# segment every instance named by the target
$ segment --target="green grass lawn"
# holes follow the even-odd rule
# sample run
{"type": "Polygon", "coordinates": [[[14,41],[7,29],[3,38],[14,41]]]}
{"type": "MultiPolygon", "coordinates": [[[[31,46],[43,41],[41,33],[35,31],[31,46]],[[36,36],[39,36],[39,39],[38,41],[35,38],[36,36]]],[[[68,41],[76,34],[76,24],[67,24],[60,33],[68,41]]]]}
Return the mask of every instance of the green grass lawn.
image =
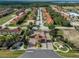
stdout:
{"type": "Polygon", "coordinates": [[[72,51],[74,50],[70,51],[68,53],[56,52],[62,57],[73,58],[79,58],[79,51],[72,51]]]}
{"type": "Polygon", "coordinates": [[[9,24],[8,26],[14,27],[18,26],[15,24],[9,24]]]}
{"type": "Polygon", "coordinates": [[[58,33],[58,35],[63,35],[64,34],[62,30],[60,30],[56,33],[58,33]]]}
{"type": "Polygon", "coordinates": [[[18,57],[26,51],[21,50],[19,51],[14,51],[4,50],[0,50],[0,58],[17,58],[18,57]]]}
{"type": "Polygon", "coordinates": [[[0,25],[1,25],[8,21],[14,17],[16,16],[14,11],[13,13],[8,15],[1,18],[0,19],[0,25]]]}
{"type": "Polygon", "coordinates": [[[53,45],[53,47],[55,50],[60,51],[65,53],[69,51],[69,49],[66,45],[65,47],[65,43],[64,45],[58,42],[55,42],[53,45]]]}

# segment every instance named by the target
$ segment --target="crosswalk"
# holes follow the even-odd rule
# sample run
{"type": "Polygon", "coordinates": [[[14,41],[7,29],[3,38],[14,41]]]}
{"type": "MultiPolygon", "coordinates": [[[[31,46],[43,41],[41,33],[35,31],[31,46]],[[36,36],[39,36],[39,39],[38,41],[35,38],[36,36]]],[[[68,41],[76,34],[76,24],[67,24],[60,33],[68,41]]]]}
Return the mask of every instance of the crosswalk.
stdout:
{"type": "Polygon", "coordinates": [[[53,50],[53,48],[52,41],[51,43],[47,43],[48,47],[47,49],[49,50],[53,50]]]}
{"type": "Polygon", "coordinates": [[[37,46],[28,47],[28,49],[44,49],[42,50],[46,49],[49,50],[53,50],[53,47],[52,42],[47,42],[49,43],[41,43],[42,47],[35,47],[37,46]]]}
{"type": "MultiPolygon", "coordinates": [[[[44,33],[45,37],[46,37],[44,42],[41,42],[41,47],[32,46],[32,45],[27,48],[29,49],[42,49],[53,50],[53,47],[51,38],[49,34],[50,33],[44,33]]],[[[31,39],[31,43],[32,41],[34,44],[35,39],[31,39]]],[[[30,45],[30,44],[29,43],[29,45],[30,45]]]]}

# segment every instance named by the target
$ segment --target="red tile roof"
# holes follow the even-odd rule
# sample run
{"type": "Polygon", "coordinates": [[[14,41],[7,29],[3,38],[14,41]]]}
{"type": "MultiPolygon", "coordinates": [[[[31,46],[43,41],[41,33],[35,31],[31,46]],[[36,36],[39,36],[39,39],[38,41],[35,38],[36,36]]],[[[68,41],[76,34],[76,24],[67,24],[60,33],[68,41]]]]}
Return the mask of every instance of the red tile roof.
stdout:
{"type": "Polygon", "coordinates": [[[46,10],[44,12],[44,16],[46,17],[46,21],[49,25],[50,24],[54,23],[54,21],[46,10]]]}

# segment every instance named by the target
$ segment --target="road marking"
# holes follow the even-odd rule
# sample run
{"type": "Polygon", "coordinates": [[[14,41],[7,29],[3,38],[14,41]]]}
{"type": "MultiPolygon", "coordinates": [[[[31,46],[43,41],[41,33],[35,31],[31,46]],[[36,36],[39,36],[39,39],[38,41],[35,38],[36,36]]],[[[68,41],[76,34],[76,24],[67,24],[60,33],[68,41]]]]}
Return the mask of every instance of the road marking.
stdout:
{"type": "Polygon", "coordinates": [[[29,53],[33,53],[35,51],[26,51],[29,53]]]}

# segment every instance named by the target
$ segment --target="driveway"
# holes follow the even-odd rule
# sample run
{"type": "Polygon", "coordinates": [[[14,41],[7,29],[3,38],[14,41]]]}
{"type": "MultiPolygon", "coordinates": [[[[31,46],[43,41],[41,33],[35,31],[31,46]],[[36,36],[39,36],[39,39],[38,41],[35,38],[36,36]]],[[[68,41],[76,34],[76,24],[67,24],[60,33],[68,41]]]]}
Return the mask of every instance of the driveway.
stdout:
{"type": "Polygon", "coordinates": [[[28,49],[24,54],[19,57],[20,58],[59,58],[61,57],[54,52],[55,51],[44,49],[28,49]]]}

